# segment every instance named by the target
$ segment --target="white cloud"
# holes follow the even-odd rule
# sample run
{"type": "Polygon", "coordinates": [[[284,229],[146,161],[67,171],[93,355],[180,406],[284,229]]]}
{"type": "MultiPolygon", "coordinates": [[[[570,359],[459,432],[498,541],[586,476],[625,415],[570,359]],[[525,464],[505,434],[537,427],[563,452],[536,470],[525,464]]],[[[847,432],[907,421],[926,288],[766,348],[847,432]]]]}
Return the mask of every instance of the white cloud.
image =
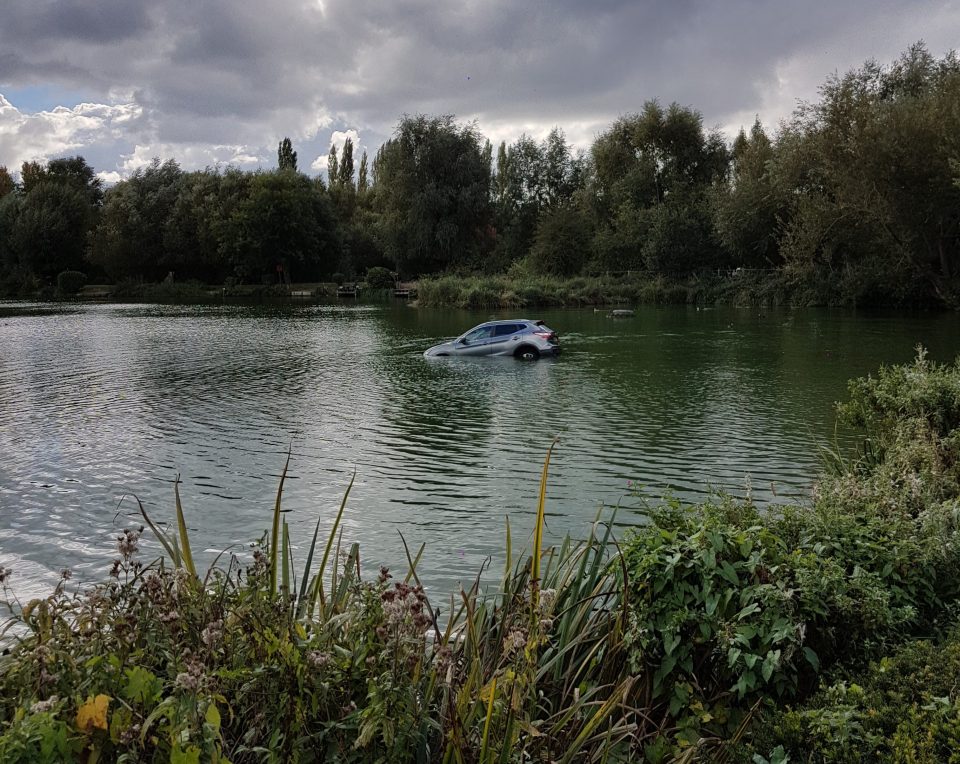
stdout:
{"type": "Polygon", "coordinates": [[[148,166],[158,157],[162,162],[172,158],[183,168],[188,170],[198,168],[231,165],[247,169],[254,169],[268,164],[267,159],[245,146],[209,145],[180,143],[149,142],[135,145],[131,152],[122,156],[119,166],[123,177],[148,166]]]}
{"type": "Polygon", "coordinates": [[[24,112],[0,95],[0,164],[17,167],[25,160],[44,161],[54,157],[77,151],[90,144],[104,140],[104,136],[118,136],[136,128],[143,115],[142,107],[134,103],[108,104],[82,103],[71,108],[58,106],[50,110],[31,113],[24,112]]]}
{"type": "Polygon", "coordinates": [[[317,172],[326,171],[328,165],[329,155],[327,154],[323,154],[316,157],[310,165],[311,169],[317,172]]]}
{"type": "Polygon", "coordinates": [[[102,171],[95,174],[105,185],[112,185],[119,182],[124,178],[117,171],[102,171]]]}
{"type": "Polygon", "coordinates": [[[330,141],[331,146],[336,146],[338,155],[341,154],[347,138],[351,139],[354,149],[354,154],[357,154],[359,147],[359,132],[355,129],[351,129],[344,131],[333,131],[330,141]]]}

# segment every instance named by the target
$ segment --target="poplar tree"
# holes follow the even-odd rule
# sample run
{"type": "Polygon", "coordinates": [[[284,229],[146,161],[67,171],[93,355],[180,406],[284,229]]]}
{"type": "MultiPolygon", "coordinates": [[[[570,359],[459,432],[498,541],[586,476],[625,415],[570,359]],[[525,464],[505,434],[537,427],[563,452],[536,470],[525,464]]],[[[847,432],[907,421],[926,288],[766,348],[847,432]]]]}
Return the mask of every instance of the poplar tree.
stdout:
{"type": "Polygon", "coordinates": [[[367,190],[368,186],[368,160],[366,151],[364,151],[361,158],[358,174],[357,189],[361,193],[367,190]]]}
{"type": "Polygon", "coordinates": [[[337,186],[339,180],[337,151],[335,145],[331,145],[329,154],[327,167],[328,175],[328,184],[331,190],[337,186]]]}
{"type": "Polygon", "coordinates": [[[354,172],[353,155],[353,141],[348,137],[344,143],[342,156],[340,161],[338,183],[342,187],[353,187],[353,176],[354,172]]]}
{"type": "Polygon", "coordinates": [[[279,143],[278,150],[278,166],[280,170],[286,170],[297,171],[297,152],[293,150],[292,143],[287,136],[279,143]]]}

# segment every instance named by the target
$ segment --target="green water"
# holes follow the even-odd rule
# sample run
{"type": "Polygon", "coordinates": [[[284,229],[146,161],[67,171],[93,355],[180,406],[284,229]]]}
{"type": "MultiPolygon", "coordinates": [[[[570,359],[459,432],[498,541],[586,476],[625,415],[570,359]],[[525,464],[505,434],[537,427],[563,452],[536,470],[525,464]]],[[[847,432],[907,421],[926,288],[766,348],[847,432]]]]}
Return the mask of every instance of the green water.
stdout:
{"type": "Polygon", "coordinates": [[[640,485],[652,499],[669,492],[692,500],[718,489],[769,503],[808,495],[819,445],[833,439],[833,403],[845,396],[846,381],[886,363],[907,361],[922,342],[936,359],[952,359],[960,349],[960,317],[954,314],[872,314],[819,310],[644,308],[622,321],[594,311],[527,311],[559,331],[564,355],[557,360],[525,363],[507,359],[423,359],[423,349],[495,315],[482,312],[418,310],[407,307],[309,306],[283,309],[109,305],[49,306],[0,302],[0,564],[14,568],[17,591],[44,592],[64,566],[76,570],[78,580],[102,577],[109,567],[116,532],[137,522],[123,494],[135,493],[155,516],[171,517],[174,478],[178,473],[195,545],[208,560],[229,544],[241,556],[267,525],[279,475],[288,447],[293,456],[284,504],[294,540],[302,546],[319,513],[328,527],[354,468],[358,478],[344,518],[343,542],[360,541],[366,569],[402,563],[401,531],[412,548],[427,543],[420,572],[434,589],[449,589],[475,574],[489,556],[495,570],[501,565],[505,516],[510,516],[516,546],[530,534],[542,457],[553,438],[560,437],[552,468],[547,509],[549,537],[583,533],[601,505],[625,504],[619,522],[636,522],[630,486],[640,485]]]}

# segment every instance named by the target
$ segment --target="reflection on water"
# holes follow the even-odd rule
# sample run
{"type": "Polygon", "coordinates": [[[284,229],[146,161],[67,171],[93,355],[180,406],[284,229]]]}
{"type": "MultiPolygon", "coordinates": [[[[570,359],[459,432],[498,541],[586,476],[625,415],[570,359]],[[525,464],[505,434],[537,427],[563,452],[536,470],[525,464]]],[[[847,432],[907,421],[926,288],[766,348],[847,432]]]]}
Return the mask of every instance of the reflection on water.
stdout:
{"type": "Polygon", "coordinates": [[[957,316],[869,316],[827,311],[640,309],[632,320],[613,320],[594,310],[537,312],[561,333],[562,357],[526,364],[508,359],[423,359],[422,349],[490,317],[488,312],[418,311],[405,306],[288,308],[0,305],[0,564],[16,569],[16,588],[23,595],[46,592],[61,567],[73,567],[82,578],[101,577],[110,564],[114,533],[135,521],[126,493],[135,493],[155,517],[171,516],[173,479],[179,474],[194,542],[210,558],[229,543],[241,551],[265,529],[287,448],[293,456],[284,502],[292,535],[302,543],[320,514],[328,524],[355,467],[358,478],[344,519],[344,543],[360,540],[366,566],[402,564],[401,532],[412,547],[427,543],[420,573],[437,590],[475,573],[488,556],[499,559],[506,515],[519,540],[530,531],[541,462],[548,443],[560,436],[549,487],[548,523],[551,536],[582,533],[601,504],[616,504],[634,480],[655,497],[667,491],[694,499],[715,488],[768,501],[807,493],[816,465],[817,444],[832,438],[832,402],[844,396],[846,379],[909,358],[918,341],[928,345],[934,358],[949,359],[960,349],[957,316]]]}

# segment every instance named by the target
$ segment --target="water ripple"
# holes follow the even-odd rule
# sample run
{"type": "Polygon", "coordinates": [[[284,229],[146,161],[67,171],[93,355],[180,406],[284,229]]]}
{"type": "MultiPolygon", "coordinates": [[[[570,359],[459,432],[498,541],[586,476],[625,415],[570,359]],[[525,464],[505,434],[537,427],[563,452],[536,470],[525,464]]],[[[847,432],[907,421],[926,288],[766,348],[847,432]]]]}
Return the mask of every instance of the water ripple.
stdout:
{"type": "Polygon", "coordinates": [[[559,360],[526,364],[507,359],[423,359],[421,349],[488,318],[490,314],[369,307],[320,306],[284,309],[144,306],[49,306],[7,303],[0,305],[0,562],[16,569],[17,591],[42,592],[64,567],[76,568],[80,578],[103,576],[119,529],[137,522],[133,503],[120,497],[135,493],[155,518],[171,517],[174,479],[180,473],[185,509],[205,561],[232,543],[244,548],[266,528],[282,464],[293,451],[285,502],[294,543],[305,545],[319,515],[327,528],[354,469],[358,477],[344,519],[344,542],[361,541],[365,565],[403,564],[398,531],[412,544],[428,543],[420,574],[441,590],[473,575],[484,558],[499,556],[507,514],[519,545],[532,526],[541,459],[549,442],[560,436],[549,487],[548,528],[552,538],[584,532],[599,506],[624,500],[631,480],[655,498],[670,492],[691,500],[717,489],[770,502],[807,494],[816,465],[816,444],[832,437],[832,402],[844,396],[845,379],[909,357],[916,342],[928,344],[934,357],[949,358],[958,350],[957,316],[873,317],[817,311],[795,312],[640,310],[634,320],[615,322],[591,311],[541,313],[562,335],[564,354],[559,360]]]}

